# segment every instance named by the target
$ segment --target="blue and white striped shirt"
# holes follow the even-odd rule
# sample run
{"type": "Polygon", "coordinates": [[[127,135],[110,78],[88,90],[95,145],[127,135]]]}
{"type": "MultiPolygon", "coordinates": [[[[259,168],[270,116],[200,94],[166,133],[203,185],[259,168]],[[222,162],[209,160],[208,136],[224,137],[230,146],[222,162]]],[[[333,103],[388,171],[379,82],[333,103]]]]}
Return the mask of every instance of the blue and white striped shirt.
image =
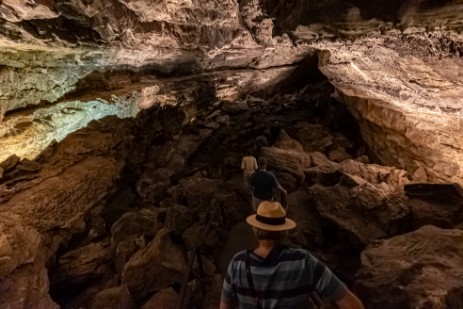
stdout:
{"type": "MultiPolygon", "coordinates": [[[[250,267],[256,294],[263,309],[277,309],[303,308],[307,305],[310,292],[315,291],[322,297],[335,302],[343,297],[347,290],[344,284],[322,263],[306,250],[282,247],[274,250],[264,259],[250,252],[249,257],[250,267]]],[[[249,287],[246,271],[246,251],[241,251],[235,255],[229,265],[223,285],[221,299],[232,307],[237,306],[241,309],[256,309],[256,302],[249,287]]]]}

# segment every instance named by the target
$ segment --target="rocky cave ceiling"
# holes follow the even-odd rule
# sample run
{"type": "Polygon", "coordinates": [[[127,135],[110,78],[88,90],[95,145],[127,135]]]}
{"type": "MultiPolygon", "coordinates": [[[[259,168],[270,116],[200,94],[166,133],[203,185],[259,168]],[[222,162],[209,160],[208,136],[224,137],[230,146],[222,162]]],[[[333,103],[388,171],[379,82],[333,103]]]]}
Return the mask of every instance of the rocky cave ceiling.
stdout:
{"type": "Polygon", "coordinates": [[[2,0],[0,6],[0,129],[0,162],[12,154],[32,159],[54,140],[60,140],[69,133],[107,115],[130,117],[155,104],[181,106],[190,121],[200,109],[198,101],[213,103],[218,100],[235,100],[249,94],[269,95],[281,90],[282,81],[291,82],[295,71],[302,68],[308,72],[305,76],[308,82],[321,71],[335,89],[334,97],[346,105],[358,122],[364,139],[382,163],[403,168],[412,173],[422,173],[427,180],[461,182],[463,154],[461,96],[463,92],[463,2],[446,0],[373,1],[353,0],[302,1],[262,0],[204,0],[192,1],[104,0],[2,0]]]}

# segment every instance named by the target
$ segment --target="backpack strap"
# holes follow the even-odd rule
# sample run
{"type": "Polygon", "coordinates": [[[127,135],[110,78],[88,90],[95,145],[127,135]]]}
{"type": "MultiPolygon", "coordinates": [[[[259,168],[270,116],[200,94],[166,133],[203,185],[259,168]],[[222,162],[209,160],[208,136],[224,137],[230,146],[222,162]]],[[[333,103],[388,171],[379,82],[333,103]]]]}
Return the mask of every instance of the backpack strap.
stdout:
{"type": "Polygon", "coordinates": [[[251,271],[250,268],[250,250],[247,250],[246,253],[245,264],[246,268],[246,272],[248,284],[252,295],[255,300],[257,309],[262,309],[261,305],[257,296],[256,290],[255,289],[251,271]]]}

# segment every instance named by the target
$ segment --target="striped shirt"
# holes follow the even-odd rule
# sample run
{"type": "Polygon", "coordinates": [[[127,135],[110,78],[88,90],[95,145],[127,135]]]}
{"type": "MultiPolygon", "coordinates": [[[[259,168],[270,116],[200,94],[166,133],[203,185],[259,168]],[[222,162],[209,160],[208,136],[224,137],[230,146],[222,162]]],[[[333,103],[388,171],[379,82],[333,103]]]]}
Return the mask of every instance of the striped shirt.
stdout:
{"type": "MultiPolygon", "coordinates": [[[[274,250],[264,259],[252,253],[249,254],[249,262],[256,294],[263,309],[272,309],[307,308],[309,295],[313,290],[328,300],[335,302],[341,299],[347,290],[344,284],[322,263],[306,250],[302,249],[292,249],[284,247],[274,250]]],[[[256,302],[249,287],[246,271],[246,251],[241,251],[235,255],[229,265],[223,285],[221,299],[231,307],[238,307],[242,309],[256,309],[256,302]]]]}

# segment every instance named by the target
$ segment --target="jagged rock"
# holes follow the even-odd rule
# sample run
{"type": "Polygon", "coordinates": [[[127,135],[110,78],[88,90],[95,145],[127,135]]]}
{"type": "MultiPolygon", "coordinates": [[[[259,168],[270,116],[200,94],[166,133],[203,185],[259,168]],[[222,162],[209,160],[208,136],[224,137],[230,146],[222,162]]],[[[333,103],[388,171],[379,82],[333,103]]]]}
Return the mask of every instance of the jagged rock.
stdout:
{"type": "Polygon", "coordinates": [[[348,153],[346,151],[343,147],[337,147],[337,148],[333,150],[328,153],[328,158],[332,161],[337,162],[341,162],[347,160],[352,160],[352,156],[348,153]]]}
{"type": "Polygon", "coordinates": [[[5,309],[13,307],[24,309],[39,306],[46,308],[58,308],[51,298],[48,294],[48,276],[47,271],[44,265],[46,260],[43,240],[41,236],[35,229],[25,226],[11,218],[2,216],[0,220],[0,255],[0,275],[1,279],[0,290],[0,308],[5,309]]]}
{"type": "Polygon", "coordinates": [[[291,240],[306,247],[313,248],[325,243],[323,232],[323,221],[316,209],[308,191],[304,189],[299,189],[290,193],[287,198],[287,216],[296,221],[297,226],[295,232],[290,236],[292,236],[291,240]]]}
{"type": "Polygon", "coordinates": [[[284,150],[293,150],[297,152],[303,152],[304,150],[300,142],[291,138],[285,131],[286,130],[281,130],[273,146],[284,150]]]}
{"type": "Polygon", "coordinates": [[[390,188],[390,192],[399,191],[403,191],[404,186],[408,183],[410,183],[410,175],[406,171],[399,169],[372,164],[362,164],[362,163],[351,160],[350,161],[346,161],[339,165],[339,170],[345,173],[352,175],[356,175],[373,184],[376,185],[383,183],[387,183],[388,187],[390,188]]]}
{"type": "Polygon", "coordinates": [[[219,240],[219,236],[215,230],[209,230],[208,233],[204,234],[206,227],[204,224],[195,223],[184,232],[182,236],[186,248],[191,249],[201,244],[206,247],[211,248],[217,247],[219,240]],[[202,244],[199,242],[203,241],[202,244]]]}
{"type": "Polygon", "coordinates": [[[133,254],[143,247],[137,239],[140,237],[132,235],[132,236],[117,243],[117,245],[114,252],[114,256],[113,260],[116,271],[120,276],[123,271],[125,265],[129,260],[133,254]]]}
{"type": "Polygon", "coordinates": [[[112,273],[108,262],[112,259],[112,254],[109,242],[100,242],[98,243],[93,243],[75,250],[66,252],[65,254],[59,257],[51,279],[51,283],[60,290],[84,283],[104,275],[112,273]]]}
{"type": "Polygon", "coordinates": [[[15,156],[14,154],[10,156],[2,162],[0,163],[0,167],[2,168],[4,172],[8,172],[12,170],[18,163],[20,160],[20,159],[16,154],[15,156]]]}
{"type": "Polygon", "coordinates": [[[193,225],[194,219],[193,215],[191,211],[188,207],[179,204],[171,205],[167,211],[167,214],[165,222],[165,226],[171,230],[178,235],[182,235],[184,231],[188,228],[193,225]]]}
{"type": "Polygon", "coordinates": [[[199,252],[199,259],[197,256],[195,259],[193,266],[192,272],[196,277],[201,278],[205,276],[209,278],[213,276],[217,271],[217,266],[216,268],[215,263],[206,256],[206,252],[203,253],[205,254],[201,254],[201,249],[199,252]]]}
{"type": "Polygon", "coordinates": [[[457,184],[449,184],[427,183],[411,183],[405,185],[404,188],[405,194],[410,197],[429,201],[436,202],[459,204],[463,204],[463,190],[461,186],[457,184]]]}
{"type": "Polygon", "coordinates": [[[410,198],[408,202],[413,214],[413,218],[412,222],[413,226],[417,228],[427,224],[431,224],[443,228],[452,228],[457,224],[463,221],[463,192],[461,187],[457,184],[440,184],[418,183],[404,185],[405,193],[410,198]]]}
{"type": "Polygon", "coordinates": [[[175,152],[169,161],[166,167],[174,172],[177,172],[183,169],[184,165],[190,156],[201,146],[202,142],[201,138],[196,135],[181,135],[175,146],[175,152]]]}
{"type": "Polygon", "coordinates": [[[39,251],[43,245],[41,236],[35,229],[15,223],[11,218],[6,217],[1,219],[0,224],[0,234],[3,235],[0,241],[0,254],[1,258],[0,269],[0,276],[5,276],[11,272],[16,268],[26,264],[34,262],[38,255],[40,255],[39,251]]]}
{"type": "Polygon", "coordinates": [[[419,166],[415,171],[413,174],[413,177],[414,181],[419,182],[427,182],[428,180],[428,179],[425,168],[421,166],[419,166]]]}
{"type": "MultiPolygon", "coordinates": [[[[370,163],[370,158],[366,155],[362,155],[360,156],[356,158],[355,157],[355,161],[365,164],[370,164],[371,162],[370,163]]],[[[412,177],[415,179],[415,176],[412,177]]]]}
{"type": "Polygon", "coordinates": [[[342,148],[346,149],[351,148],[354,146],[354,143],[342,133],[336,132],[338,133],[334,133],[334,138],[333,143],[336,148],[342,148]]]}
{"type": "MultiPolygon", "coordinates": [[[[75,233],[85,234],[87,218],[96,215],[102,209],[101,204],[114,185],[122,168],[130,138],[127,134],[129,130],[128,122],[123,121],[111,124],[111,118],[98,124],[94,124],[78,133],[70,135],[60,143],[54,146],[47,159],[38,165],[34,163],[28,164],[28,170],[34,171],[34,177],[29,179],[15,178],[9,180],[9,190],[1,195],[3,199],[0,206],[0,216],[16,223],[16,227],[36,232],[40,240],[36,239],[26,246],[19,245],[28,239],[23,235],[14,247],[21,250],[16,257],[4,259],[10,272],[4,276],[9,277],[7,286],[11,293],[1,295],[7,297],[0,302],[6,306],[55,308],[48,294],[48,280],[45,262],[53,265],[53,259],[58,249],[66,247],[75,233]],[[28,260],[27,265],[22,266],[24,259],[28,260]],[[32,254],[34,249],[38,247],[37,252],[32,254]],[[40,259],[31,257],[40,255],[40,259]],[[85,141],[86,137],[92,141],[85,141]]],[[[83,273],[83,277],[93,275],[89,269],[98,264],[83,260],[81,262],[90,262],[82,269],[74,269],[83,273]]],[[[6,231],[5,239],[15,239],[19,231],[6,231]]],[[[78,275],[71,266],[66,275],[78,275]]],[[[15,158],[9,166],[20,165],[15,158]]],[[[77,251],[69,254],[70,259],[75,254],[86,253],[77,251]]],[[[108,262],[107,256],[101,256],[101,260],[108,262]]],[[[6,255],[13,257],[14,250],[6,255]]]]}
{"type": "Polygon", "coordinates": [[[171,288],[164,288],[166,289],[162,289],[158,292],[145,303],[141,308],[142,309],[155,309],[159,308],[168,309],[175,309],[177,305],[179,298],[178,294],[171,288]]]}
{"type": "Polygon", "coordinates": [[[114,257],[114,264],[117,272],[121,275],[126,263],[136,251],[146,246],[146,239],[152,239],[162,227],[162,225],[158,219],[158,212],[151,209],[144,208],[137,212],[127,212],[111,227],[111,247],[115,250],[114,257]]]}
{"type": "Polygon", "coordinates": [[[119,286],[103,290],[96,294],[91,309],[128,309],[132,308],[132,304],[131,297],[129,291],[126,286],[119,286]]]}
{"type": "Polygon", "coordinates": [[[190,208],[194,208],[199,207],[203,209],[208,209],[213,203],[218,192],[222,192],[223,183],[214,179],[210,179],[206,178],[199,173],[198,173],[193,176],[180,181],[180,187],[181,193],[185,198],[187,203],[186,205],[190,208]]]}
{"type": "Polygon", "coordinates": [[[327,156],[320,152],[312,152],[308,155],[310,155],[312,166],[328,165],[334,165],[335,163],[328,159],[327,156]]]}
{"type": "Polygon", "coordinates": [[[154,204],[158,203],[165,197],[167,188],[170,181],[170,177],[175,173],[171,170],[166,168],[157,168],[154,172],[150,171],[145,171],[139,179],[136,186],[137,192],[145,201],[150,201],[154,204]]]}
{"type": "Polygon", "coordinates": [[[38,162],[33,161],[26,159],[21,160],[15,167],[18,170],[26,172],[36,172],[40,170],[41,166],[38,162]]]}
{"type": "Polygon", "coordinates": [[[130,187],[126,186],[122,186],[111,198],[106,205],[105,209],[102,210],[101,215],[105,221],[106,226],[110,227],[121,218],[122,215],[127,212],[133,212],[135,205],[137,197],[136,192],[130,187]]]}
{"type": "Polygon", "coordinates": [[[190,281],[189,280],[186,292],[185,301],[185,307],[189,308],[194,307],[201,303],[204,298],[205,287],[204,286],[199,279],[194,279],[190,281]]]}
{"type": "Polygon", "coordinates": [[[323,152],[328,146],[332,145],[334,138],[328,130],[324,126],[316,124],[302,123],[297,125],[301,127],[295,135],[298,141],[302,144],[304,151],[309,152],[323,152]]]}
{"type": "Polygon", "coordinates": [[[207,309],[212,309],[216,308],[220,300],[221,289],[223,282],[223,276],[220,274],[215,274],[211,279],[211,288],[205,290],[202,304],[202,308],[207,309]]]}
{"type": "Polygon", "coordinates": [[[56,309],[60,308],[52,299],[48,293],[48,272],[44,265],[45,262],[43,258],[36,261],[17,268],[12,272],[2,277],[0,288],[0,308],[3,309],[17,308],[21,309],[38,308],[56,309]]]}
{"type": "MultiPolygon", "coordinates": [[[[300,183],[300,180],[299,180],[289,173],[288,173],[280,171],[276,173],[277,179],[280,184],[289,192],[290,192],[296,189],[300,183]]],[[[279,195],[280,196],[279,200],[281,200],[281,192],[275,192],[276,196],[276,199],[279,195]]]]}
{"type": "Polygon", "coordinates": [[[154,239],[144,248],[135,253],[126,264],[123,271],[121,280],[122,284],[127,285],[131,295],[137,299],[144,297],[150,292],[157,291],[170,286],[175,283],[180,283],[187,264],[185,255],[178,245],[174,244],[170,239],[169,232],[167,229],[161,229],[156,235],[154,239]]]}
{"type": "Polygon", "coordinates": [[[326,186],[314,185],[308,189],[314,204],[321,216],[333,222],[342,229],[349,231],[356,236],[360,243],[366,244],[378,239],[385,238],[401,231],[405,231],[410,228],[410,209],[403,196],[397,195],[389,195],[388,191],[384,191],[380,186],[369,183],[363,178],[342,172],[331,170],[331,173],[325,176],[326,180],[320,181],[326,186]]]}
{"type": "Polygon", "coordinates": [[[50,232],[50,239],[47,243],[52,252],[56,251],[63,239],[57,236],[57,231],[61,229],[65,238],[70,236],[75,231],[81,231],[84,226],[84,217],[87,212],[104,197],[115,180],[121,166],[112,160],[105,159],[101,157],[92,157],[85,160],[67,169],[60,175],[46,178],[27,191],[16,195],[6,203],[2,205],[2,212],[7,211],[29,225],[34,227],[44,234],[50,232]],[[47,190],[54,187],[53,191],[47,190]],[[66,202],[62,203],[65,197],[66,202]],[[83,190],[86,194],[82,195],[83,190]]]}
{"type": "MultiPolygon", "coordinates": [[[[400,39],[385,39],[390,47],[381,46],[384,38],[379,37],[375,44],[371,45],[365,40],[357,41],[356,51],[351,54],[351,47],[344,47],[339,44],[323,44],[324,52],[319,68],[332,82],[336,90],[336,98],[345,105],[358,121],[363,138],[380,163],[400,167],[412,174],[419,167],[424,168],[428,181],[436,182],[456,182],[460,183],[463,171],[460,167],[462,143],[458,136],[461,121],[452,114],[460,109],[458,97],[450,86],[448,79],[439,77],[446,76],[450,69],[448,60],[425,59],[417,48],[405,47],[409,42],[400,43],[400,39]],[[397,66],[390,66],[391,59],[399,55],[397,66]],[[359,69],[354,72],[349,70],[353,66],[359,69]],[[386,88],[383,83],[386,78],[389,82],[386,88]],[[418,94],[427,93],[424,97],[418,94]],[[373,58],[366,56],[375,54],[373,58]],[[445,124],[441,123],[445,118],[445,124]]],[[[445,34],[438,33],[439,38],[430,37],[433,46],[439,46],[438,40],[445,40],[445,34]]],[[[413,39],[420,41],[417,36],[412,35],[413,39]]]]}
{"type": "Polygon", "coordinates": [[[151,209],[144,208],[137,212],[127,212],[116,222],[115,222],[111,228],[111,247],[116,248],[119,242],[133,237],[134,236],[140,236],[150,238],[154,237],[158,231],[162,228],[162,224],[158,221],[158,213],[151,209]]]}
{"type": "Polygon", "coordinates": [[[247,111],[249,107],[246,100],[242,101],[226,101],[228,100],[222,102],[221,108],[223,111],[229,114],[238,114],[243,113],[247,111]]]}
{"type": "Polygon", "coordinates": [[[304,169],[310,167],[311,162],[310,155],[303,152],[291,150],[285,150],[274,147],[262,147],[261,150],[262,155],[267,159],[268,165],[268,169],[274,169],[278,171],[286,172],[292,175],[296,178],[299,183],[303,181],[305,177],[304,173],[304,169]]]}
{"type": "Polygon", "coordinates": [[[463,250],[461,244],[463,240],[463,230],[446,230],[431,226],[425,226],[413,232],[388,239],[368,247],[361,253],[362,267],[358,274],[358,282],[361,294],[369,307],[391,309],[400,308],[459,308],[463,307],[462,288],[463,250]]]}

